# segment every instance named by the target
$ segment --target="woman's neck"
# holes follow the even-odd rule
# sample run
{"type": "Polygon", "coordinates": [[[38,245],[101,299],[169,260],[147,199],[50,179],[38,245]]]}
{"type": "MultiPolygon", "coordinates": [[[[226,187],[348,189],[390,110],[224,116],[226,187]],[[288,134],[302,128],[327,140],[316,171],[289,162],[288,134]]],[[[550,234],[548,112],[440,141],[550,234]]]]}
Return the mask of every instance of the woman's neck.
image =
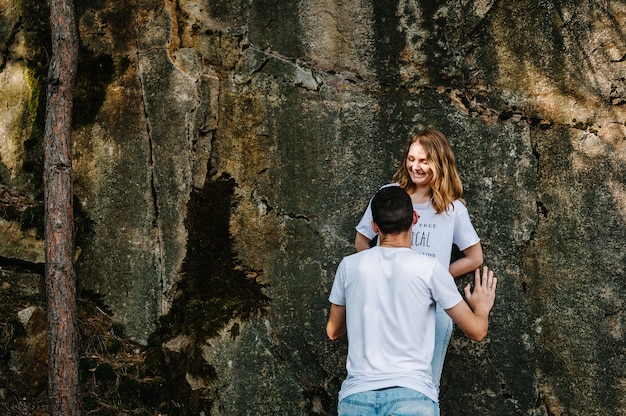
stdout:
{"type": "Polygon", "coordinates": [[[430,187],[416,187],[410,195],[411,199],[414,204],[422,204],[428,202],[431,198],[432,196],[430,187]]]}

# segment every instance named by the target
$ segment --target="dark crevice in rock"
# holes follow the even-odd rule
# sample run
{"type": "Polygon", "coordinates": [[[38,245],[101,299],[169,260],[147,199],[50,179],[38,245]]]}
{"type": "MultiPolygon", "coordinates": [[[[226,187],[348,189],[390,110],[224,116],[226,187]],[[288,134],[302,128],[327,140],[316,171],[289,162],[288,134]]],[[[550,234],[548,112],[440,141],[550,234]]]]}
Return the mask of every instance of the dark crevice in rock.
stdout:
{"type": "MultiPolygon", "coordinates": [[[[159,223],[160,214],[159,205],[159,196],[157,179],[155,175],[155,167],[157,164],[155,160],[154,143],[150,123],[150,115],[147,111],[147,106],[145,94],[145,87],[143,82],[143,78],[139,75],[138,80],[140,86],[142,97],[142,107],[144,112],[146,135],[147,139],[148,151],[147,168],[149,172],[149,183],[152,200],[153,217],[152,220],[152,227],[156,235],[157,256],[156,254],[157,267],[161,274],[160,282],[161,286],[159,293],[163,293],[164,289],[163,264],[164,266],[163,251],[163,247],[162,234],[159,223]]],[[[138,73],[142,72],[138,68],[138,73]]]]}

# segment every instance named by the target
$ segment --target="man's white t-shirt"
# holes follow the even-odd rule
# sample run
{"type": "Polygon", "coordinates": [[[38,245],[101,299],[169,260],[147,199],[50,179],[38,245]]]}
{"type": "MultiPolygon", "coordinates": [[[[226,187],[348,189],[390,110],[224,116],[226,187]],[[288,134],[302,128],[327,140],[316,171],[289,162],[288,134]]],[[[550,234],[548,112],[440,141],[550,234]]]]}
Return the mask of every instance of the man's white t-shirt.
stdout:
{"type": "MultiPolygon", "coordinates": [[[[461,251],[478,243],[480,239],[473,226],[467,209],[461,201],[456,200],[445,213],[437,214],[430,202],[422,204],[413,204],[413,208],[419,215],[418,223],[413,225],[412,234],[412,249],[417,252],[438,259],[444,266],[448,267],[450,263],[452,245],[456,244],[461,251]]],[[[371,240],[376,234],[372,227],[371,200],[361,220],[355,229],[371,240]]],[[[398,184],[390,184],[384,186],[398,186],[398,184]]]]}
{"type": "Polygon", "coordinates": [[[390,387],[405,387],[421,392],[437,402],[439,397],[432,381],[431,364],[434,346],[435,322],[435,303],[446,309],[456,306],[462,299],[453,278],[439,261],[419,254],[408,248],[377,247],[345,257],[338,267],[329,299],[332,304],[345,305],[348,342],[347,375],[339,394],[339,401],[354,393],[390,387]]]}

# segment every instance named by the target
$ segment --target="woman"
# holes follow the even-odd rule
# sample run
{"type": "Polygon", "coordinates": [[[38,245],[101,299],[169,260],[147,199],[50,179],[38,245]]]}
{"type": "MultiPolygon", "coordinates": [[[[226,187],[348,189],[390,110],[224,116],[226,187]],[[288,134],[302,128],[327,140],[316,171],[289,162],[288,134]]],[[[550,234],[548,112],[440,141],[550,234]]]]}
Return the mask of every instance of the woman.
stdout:
{"type": "MultiPolygon", "coordinates": [[[[418,222],[413,226],[412,239],[412,249],[425,255],[436,258],[443,264],[449,266],[449,273],[456,278],[476,269],[483,263],[483,253],[479,238],[472,224],[462,196],[462,185],[456,166],[455,157],[447,139],[441,132],[434,130],[425,130],[414,135],[406,147],[402,164],[392,178],[392,183],[385,186],[401,186],[410,196],[415,210],[419,216],[418,222]],[[450,263],[453,243],[464,253],[462,257],[450,263]]],[[[436,334],[435,349],[432,363],[433,381],[438,391],[446,351],[452,332],[452,321],[442,309],[437,306],[436,334]]],[[[371,208],[369,205],[357,228],[355,243],[357,251],[370,248],[370,242],[376,235],[372,228],[371,208]]]]}

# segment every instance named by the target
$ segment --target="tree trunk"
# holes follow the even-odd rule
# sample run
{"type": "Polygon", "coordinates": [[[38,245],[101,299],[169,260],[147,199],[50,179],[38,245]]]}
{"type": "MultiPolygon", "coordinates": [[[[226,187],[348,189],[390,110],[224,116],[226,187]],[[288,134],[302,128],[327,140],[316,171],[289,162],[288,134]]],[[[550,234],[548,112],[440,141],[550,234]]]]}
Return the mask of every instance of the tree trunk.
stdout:
{"type": "Polygon", "coordinates": [[[45,151],[44,191],[46,212],[45,235],[45,248],[46,262],[45,273],[48,314],[48,391],[52,416],[76,416],[81,414],[81,401],[78,362],[76,282],[73,264],[73,234],[71,138],[72,103],[78,56],[78,42],[73,0],[50,0],[50,7],[52,42],[52,57],[48,74],[48,83],[44,145],[45,151]]]}

